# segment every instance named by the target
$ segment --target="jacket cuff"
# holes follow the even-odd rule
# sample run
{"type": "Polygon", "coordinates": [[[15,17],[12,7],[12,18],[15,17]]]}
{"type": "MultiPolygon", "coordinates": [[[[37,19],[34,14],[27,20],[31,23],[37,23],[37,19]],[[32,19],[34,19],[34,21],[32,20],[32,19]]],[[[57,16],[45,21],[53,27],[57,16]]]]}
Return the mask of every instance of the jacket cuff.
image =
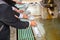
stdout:
{"type": "Polygon", "coordinates": [[[19,18],[23,18],[23,14],[20,13],[19,18]]]}

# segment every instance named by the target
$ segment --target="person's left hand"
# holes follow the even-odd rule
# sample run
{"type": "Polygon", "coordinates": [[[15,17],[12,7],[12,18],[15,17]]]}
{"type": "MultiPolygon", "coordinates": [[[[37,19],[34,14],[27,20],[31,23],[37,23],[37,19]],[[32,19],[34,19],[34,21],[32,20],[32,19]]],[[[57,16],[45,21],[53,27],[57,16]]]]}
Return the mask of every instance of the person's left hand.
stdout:
{"type": "Polygon", "coordinates": [[[16,2],[16,4],[24,4],[21,2],[16,2]]]}

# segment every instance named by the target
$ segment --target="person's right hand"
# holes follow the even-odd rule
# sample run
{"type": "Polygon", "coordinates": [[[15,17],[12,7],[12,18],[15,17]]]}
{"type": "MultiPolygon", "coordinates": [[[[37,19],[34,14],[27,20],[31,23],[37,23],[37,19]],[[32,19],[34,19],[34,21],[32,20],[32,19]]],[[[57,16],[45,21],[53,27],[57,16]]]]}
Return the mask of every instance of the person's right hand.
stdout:
{"type": "Polygon", "coordinates": [[[31,27],[33,27],[37,25],[36,23],[37,22],[33,20],[31,21],[30,22],[31,27]]]}
{"type": "Polygon", "coordinates": [[[28,15],[27,14],[23,14],[23,18],[28,19],[28,15]]]}

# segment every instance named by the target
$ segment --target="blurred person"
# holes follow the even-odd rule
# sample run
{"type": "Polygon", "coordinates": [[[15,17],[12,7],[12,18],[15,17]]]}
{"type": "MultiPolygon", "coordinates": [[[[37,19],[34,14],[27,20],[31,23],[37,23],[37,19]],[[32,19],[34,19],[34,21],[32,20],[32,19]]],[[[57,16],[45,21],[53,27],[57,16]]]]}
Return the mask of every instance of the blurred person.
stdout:
{"type": "MultiPolygon", "coordinates": [[[[27,22],[27,21],[24,22],[20,20],[16,16],[20,17],[20,14],[15,11],[12,10],[12,6],[16,7],[13,5],[12,4],[15,4],[15,2],[14,1],[8,0],[8,1],[5,1],[5,0],[0,0],[0,40],[10,40],[10,29],[9,26],[11,26],[14,27],[18,29],[19,28],[19,29],[26,29],[29,26],[29,22],[31,26],[35,26],[36,24],[35,21],[27,22]],[[9,2],[11,2],[10,4],[9,2]],[[16,15],[16,16],[13,15],[16,15]],[[8,2],[8,1],[10,1],[8,2]],[[13,3],[11,4],[11,3],[13,3]],[[8,3],[9,3],[9,4],[8,3]]],[[[29,17],[26,14],[27,18],[29,17]]],[[[22,19],[24,15],[22,16],[22,19]]]]}

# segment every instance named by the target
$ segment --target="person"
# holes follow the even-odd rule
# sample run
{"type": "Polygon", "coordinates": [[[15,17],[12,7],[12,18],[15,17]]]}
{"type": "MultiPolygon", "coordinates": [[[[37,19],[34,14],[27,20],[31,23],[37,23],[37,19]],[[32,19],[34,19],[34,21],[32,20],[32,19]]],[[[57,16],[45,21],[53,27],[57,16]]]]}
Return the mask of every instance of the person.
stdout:
{"type": "MultiPolygon", "coordinates": [[[[2,0],[0,0],[0,40],[10,40],[10,27],[9,29],[10,26],[14,27],[18,29],[18,28],[21,29],[25,29],[29,26],[29,22],[26,21],[24,22],[20,20],[13,15],[15,15],[19,17],[21,15],[15,11],[12,10],[12,6],[10,5],[6,2],[2,0]]],[[[35,26],[36,25],[34,21],[31,21],[30,24],[31,26],[35,26]]],[[[9,1],[10,0],[8,0],[8,1],[9,1]]]]}
{"type": "MultiPolygon", "coordinates": [[[[17,13],[23,13],[25,11],[22,10],[18,10],[20,9],[16,7],[15,4],[22,4],[22,2],[18,2],[17,0],[3,0],[10,5],[14,11],[19,12],[17,13]]],[[[27,18],[27,15],[25,14],[23,14],[24,16],[23,18],[27,18]]],[[[15,12],[15,14],[16,14],[16,13],[15,12]]],[[[21,15],[22,15],[22,14],[21,14],[21,15]]]]}

